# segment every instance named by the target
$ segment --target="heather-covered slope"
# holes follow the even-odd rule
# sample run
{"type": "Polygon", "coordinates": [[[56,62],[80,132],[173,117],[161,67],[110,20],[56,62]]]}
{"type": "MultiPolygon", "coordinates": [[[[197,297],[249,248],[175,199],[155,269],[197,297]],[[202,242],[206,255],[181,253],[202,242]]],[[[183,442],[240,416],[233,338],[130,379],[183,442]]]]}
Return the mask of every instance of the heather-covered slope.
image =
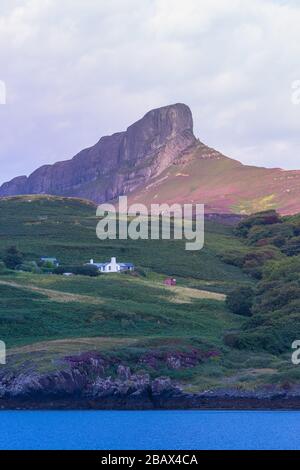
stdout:
{"type": "Polygon", "coordinates": [[[270,209],[276,209],[283,214],[292,214],[300,211],[300,171],[286,171],[279,169],[269,169],[243,165],[238,161],[231,159],[199,142],[193,148],[189,149],[179,160],[169,167],[159,176],[153,179],[142,189],[138,188],[129,195],[129,201],[144,203],[149,206],[152,202],[181,203],[193,202],[206,203],[206,212],[217,213],[231,213],[248,214],[270,209]]]}

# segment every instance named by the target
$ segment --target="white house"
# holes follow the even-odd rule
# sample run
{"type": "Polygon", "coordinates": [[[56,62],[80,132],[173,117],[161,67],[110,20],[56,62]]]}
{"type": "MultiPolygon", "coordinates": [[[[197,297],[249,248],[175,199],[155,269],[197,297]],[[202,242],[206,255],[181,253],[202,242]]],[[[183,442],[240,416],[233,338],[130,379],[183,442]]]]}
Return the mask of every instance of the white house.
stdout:
{"type": "Polygon", "coordinates": [[[128,271],[133,271],[135,266],[131,263],[119,263],[117,262],[115,257],[112,257],[110,262],[104,263],[95,263],[93,259],[92,258],[88,264],[88,265],[97,267],[100,272],[105,273],[114,273],[128,271]]]}

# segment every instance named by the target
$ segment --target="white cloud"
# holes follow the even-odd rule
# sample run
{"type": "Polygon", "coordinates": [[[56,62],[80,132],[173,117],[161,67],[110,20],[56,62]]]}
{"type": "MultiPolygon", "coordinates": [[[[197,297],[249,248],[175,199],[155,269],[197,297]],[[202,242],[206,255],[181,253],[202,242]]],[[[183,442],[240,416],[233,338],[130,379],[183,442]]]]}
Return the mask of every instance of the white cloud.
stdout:
{"type": "Polygon", "coordinates": [[[290,168],[300,168],[299,149],[300,106],[292,105],[292,82],[300,78],[299,54],[300,50],[300,5],[297,1],[263,0],[161,0],[45,0],[1,0],[0,24],[0,79],[7,84],[7,104],[0,107],[0,145],[1,181],[31,171],[41,164],[71,157],[82,148],[97,141],[101,135],[124,129],[151,108],[179,101],[187,103],[193,111],[196,133],[200,139],[229,155],[249,163],[290,168]]]}

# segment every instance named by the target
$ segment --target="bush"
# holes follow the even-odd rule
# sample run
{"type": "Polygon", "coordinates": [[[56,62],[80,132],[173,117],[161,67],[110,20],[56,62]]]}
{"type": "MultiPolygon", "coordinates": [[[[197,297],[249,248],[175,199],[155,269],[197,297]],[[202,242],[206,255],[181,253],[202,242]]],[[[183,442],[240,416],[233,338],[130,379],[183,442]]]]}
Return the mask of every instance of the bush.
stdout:
{"type": "Polygon", "coordinates": [[[300,255],[300,236],[298,236],[290,239],[286,242],[282,250],[287,256],[295,256],[300,255]]]}
{"type": "Polygon", "coordinates": [[[271,225],[264,226],[260,225],[256,225],[252,226],[248,233],[247,237],[250,244],[256,244],[264,240],[270,240],[269,242],[275,238],[282,238],[282,237],[286,240],[294,236],[294,228],[292,224],[282,223],[275,223],[271,225]]]}
{"type": "Polygon", "coordinates": [[[263,273],[263,278],[266,280],[275,281],[279,281],[283,283],[290,282],[294,280],[296,281],[300,279],[300,256],[293,257],[287,258],[283,260],[270,261],[264,266],[263,273]]]}
{"type": "Polygon", "coordinates": [[[265,225],[269,225],[281,223],[281,219],[278,213],[274,210],[270,210],[268,211],[264,211],[250,216],[245,219],[238,224],[235,230],[236,235],[241,236],[239,237],[247,238],[248,234],[250,230],[253,226],[265,225]]]}
{"type": "Polygon", "coordinates": [[[56,274],[62,274],[66,272],[71,273],[78,275],[92,276],[93,277],[97,276],[100,274],[96,266],[87,266],[89,265],[83,266],[78,266],[74,265],[76,266],[60,266],[56,268],[53,272],[56,274]]]}
{"type": "Polygon", "coordinates": [[[236,348],[239,349],[239,335],[235,333],[230,333],[226,335],[225,335],[223,340],[225,345],[232,348],[236,348]]]}
{"type": "Polygon", "coordinates": [[[280,252],[277,248],[271,247],[266,247],[262,248],[255,251],[251,251],[244,256],[243,265],[243,270],[248,274],[257,279],[261,279],[264,265],[267,261],[275,259],[282,256],[280,252]]]}
{"type": "Polygon", "coordinates": [[[257,331],[252,331],[248,333],[242,333],[236,338],[235,347],[238,349],[243,349],[255,351],[264,350],[272,354],[280,354],[286,351],[287,347],[290,347],[291,343],[287,342],[285,337],[281,333],[277,331],[273,331],[269,329],[265,328],[257,331]]]}
{"type": "Polygon", "coordinates": [[[16,269],[21,271],[35,273],[40,273],[41,271],[36,262],[32,261],[28,261],[30,262],[24,262],[20,265],[16,267],[16,269]]]}
{"type": "Polygon", "coordinates": [[[5,253],[3,259],[4,262],[7,268],[11,269],[15,269],[18,266],[22,264],[23,260],[23,255],[15,246],[11,246],[13,247],[8,248],[5,253]]]}
{"type": "Polygon", "coordinates": [[[254,295],[253,289],[250,287],[239,287],[229,293],[226,299],[226,305],[233,313],[244,316],[252,316],[252,311],[251,311],[253,303],[254,295]]]}
{"type": "Polygon", "coordinates": [[[235,251],[227,251],[229,252],[222,253],[220,256],[221,260],[225,263],[231,265],[241,268],[242,268],[244,261],[244,254],[243,252],[235,251]]]}

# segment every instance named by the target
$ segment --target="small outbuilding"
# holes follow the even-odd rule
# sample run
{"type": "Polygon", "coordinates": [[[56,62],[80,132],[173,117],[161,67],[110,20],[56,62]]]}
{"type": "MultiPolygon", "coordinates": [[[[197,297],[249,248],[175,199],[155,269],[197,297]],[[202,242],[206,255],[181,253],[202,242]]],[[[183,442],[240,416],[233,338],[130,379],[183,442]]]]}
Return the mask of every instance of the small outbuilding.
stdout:
{"type": "Polygon", "coordinates": [[[167,286],[176,286],[177,282],[178,281],[174,278],[168,278],[164,280],[164,284],[167,286]]]}

